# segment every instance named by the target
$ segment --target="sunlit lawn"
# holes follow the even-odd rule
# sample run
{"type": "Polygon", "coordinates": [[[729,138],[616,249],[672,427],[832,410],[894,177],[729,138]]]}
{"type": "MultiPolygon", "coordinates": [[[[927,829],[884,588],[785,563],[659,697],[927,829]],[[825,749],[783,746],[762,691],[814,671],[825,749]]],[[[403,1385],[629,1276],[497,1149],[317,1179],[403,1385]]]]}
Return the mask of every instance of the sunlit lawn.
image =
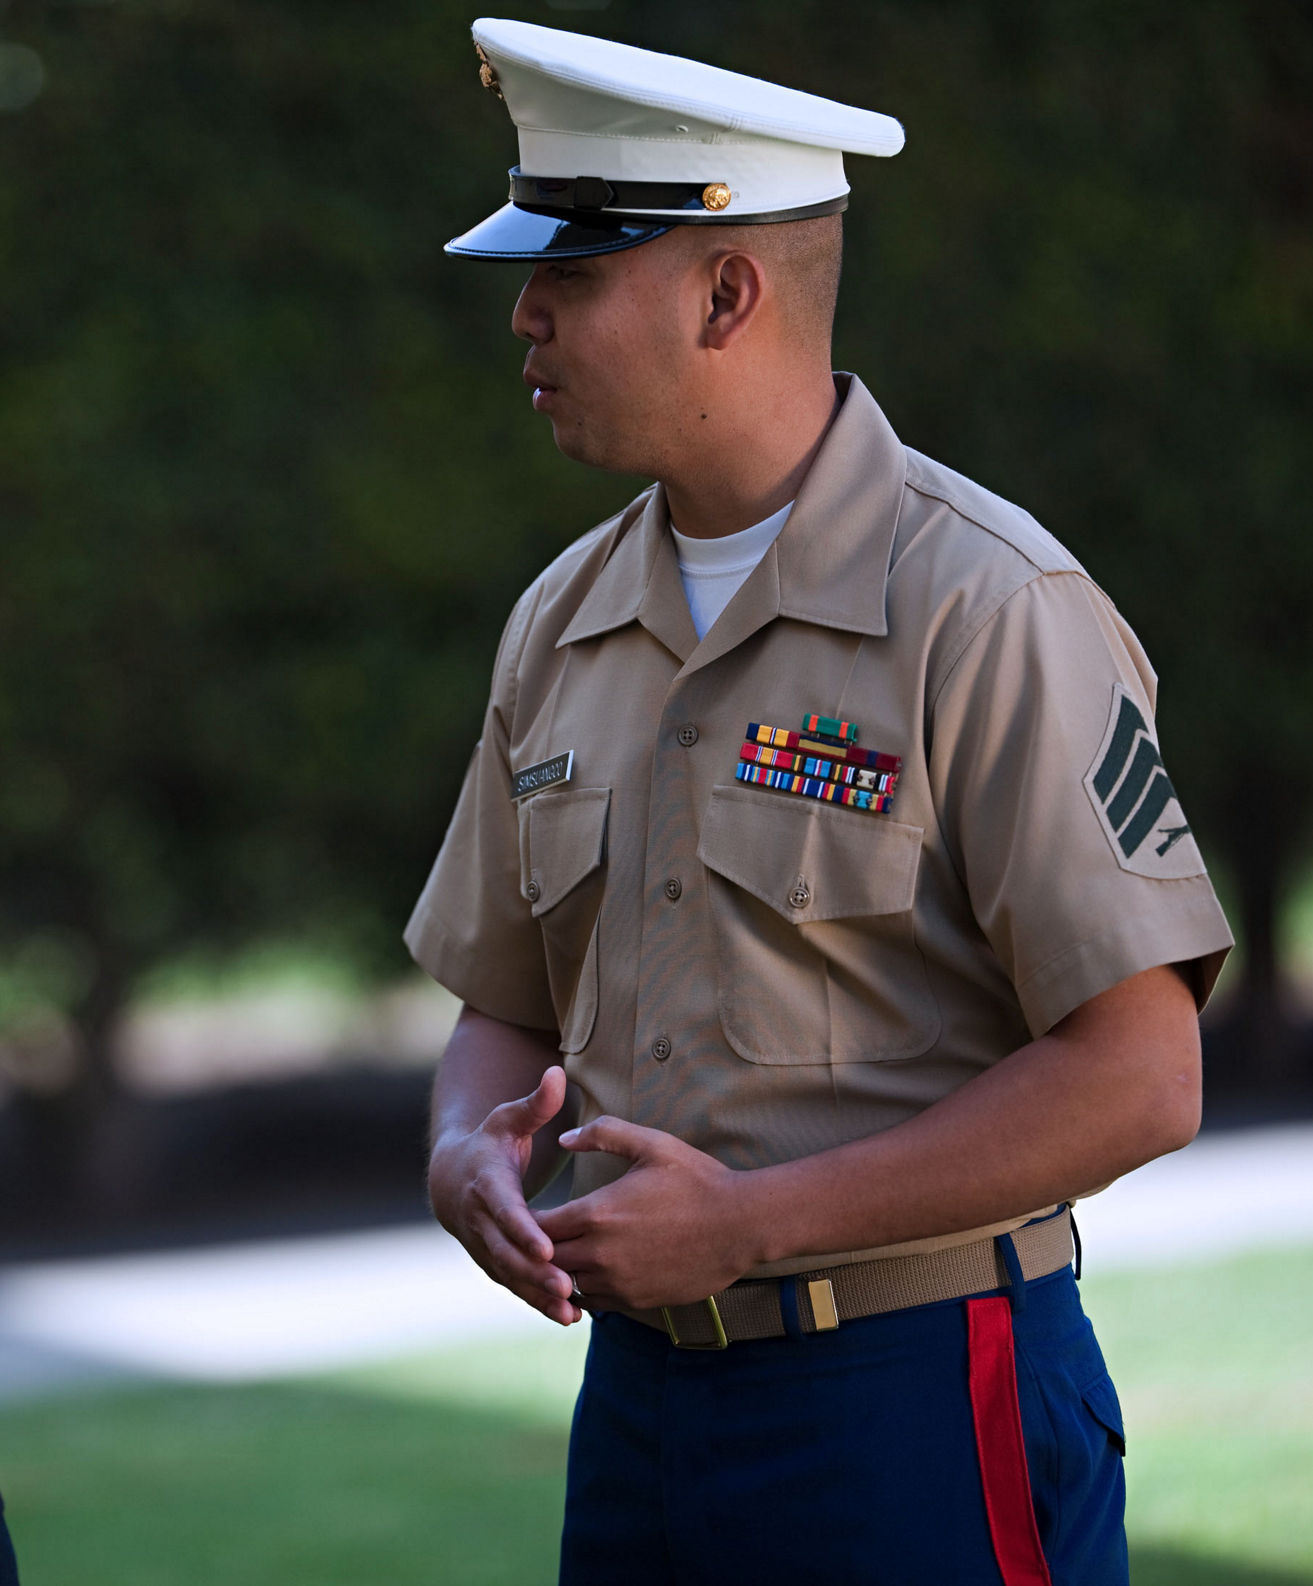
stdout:
{"type": "MultiPolygon", "coordinates": [[[[27,1586],[375,1586],[474,1586],[552,1582],[566,1427],[584,1340],[579,1330],[493,1341],[347,1374],[239,1388],[158,1387],[80,1395],[0,1412],[0,1473],[27,1586]]],[[[1128,1471],[1135,1586],[1295,1586],[1313,1575],[1313,1249],[1168,1272],[1085,1278],[1084,1293],[1121,1391],[1131,1431],[1128,1471]]]]}

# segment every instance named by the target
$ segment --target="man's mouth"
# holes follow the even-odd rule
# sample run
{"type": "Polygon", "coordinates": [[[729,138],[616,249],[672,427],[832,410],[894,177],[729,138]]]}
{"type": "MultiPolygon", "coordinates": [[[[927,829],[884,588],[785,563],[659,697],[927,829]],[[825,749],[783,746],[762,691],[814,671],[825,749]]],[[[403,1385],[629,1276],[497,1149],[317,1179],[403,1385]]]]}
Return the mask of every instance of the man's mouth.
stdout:
{"type": "Polygon", "coordinates": [[[557,391],[557,386],[543,376],[542,372],[526,364],[523,376],[524,380],[532,389],[532,403],[535,411],[543,411],[557,391]]]}
{"type": "Polygon", "coordinates": [[[525,383],[532,388],[550,390],[556,389],[555,383],[547,377],[545,371],[533,361],[531,354],[523,366],[522,377],[525,383]]]}

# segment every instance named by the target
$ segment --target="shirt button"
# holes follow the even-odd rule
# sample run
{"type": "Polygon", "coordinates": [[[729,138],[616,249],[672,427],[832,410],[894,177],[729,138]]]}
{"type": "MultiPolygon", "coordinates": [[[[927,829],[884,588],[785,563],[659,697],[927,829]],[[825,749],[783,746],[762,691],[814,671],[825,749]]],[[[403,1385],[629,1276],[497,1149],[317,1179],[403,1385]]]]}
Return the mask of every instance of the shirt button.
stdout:
{"type": "Polygon", "coordinates": [[[788,900],[791,906],[800,909],[804,908],[809,904],[811,897],[810,890],[804,882],[800,882],[793,887],[788,896],[788,900]]]}
{"type": "Polygon", "coordinates": [[[698,741],[699,735],[698,729],[693,724],[689,723],[680,727],[677,735],[679,744],[687,748],[693,746],[698,741]]]}
{"type": "Polygon", "coordinates": [[[676,876],[666,880],[664,887],[665,895],[672,901],[678,900],[682,893],[682,883],[676,876]]]}
{"type": "Polygon", "coordinates": [[[664,1036],[656,1039],[652,1044],[651,1050],[653,1058],[659,1062],[664,1062],[670,1057],[672,1048],[669,1040],[664,1036]]]}
{"type": "Polygon", "coordinates": [[[541,888],[539,884],[536,880],[530,880],[525,889],[526,896],[531,903],[538,901],[541,895],[541,888]]]}

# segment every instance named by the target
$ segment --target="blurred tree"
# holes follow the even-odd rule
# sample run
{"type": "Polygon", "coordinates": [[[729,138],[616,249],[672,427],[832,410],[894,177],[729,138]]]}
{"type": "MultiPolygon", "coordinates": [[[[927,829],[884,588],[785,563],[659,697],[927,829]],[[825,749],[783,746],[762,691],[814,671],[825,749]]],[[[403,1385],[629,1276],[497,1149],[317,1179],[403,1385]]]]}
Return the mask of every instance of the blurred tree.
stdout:
{"type": "Polygon", "coordinates": [[[264,933],[303,938],[381,969],[403,964],[398,932],[431,857],[475,735],[500,621],[519,588],[559,545],[625,495],[625,487],[579,475],[557,491],[551,441],[534,430],[504,465],[520,356],[504,328],[515,278],[502,271],[441,271],[450,214],[480,215],[506,138],[503,113],[476,91],[454,6],[395,6],[386,21],[359,8],[280,4],[257,15],[199,3],[8,8],[5,28],[45,61],[45,94],[0,126],[5,314],[0,327],[0,446],[5,575],[0,593],[0,871],[0,951],[47,996],[71,1009],[84,1039],[75,1084],[28,1098],[51,1132],[50,1154],[71,1166],[80,1157],[67,1132],[98,1112],[113,1081],[107,1037],[140,971],[186,947],[223,948],[264,933]],[[467,336],[491,315],[499,334],[467,336]]]}
{"type": "Polygon", "coordinates": [[[1313,15],[1287,0],[1213,1],[1181,10],[1146,1],[1068,0],[1047,4],[1013,2],[865,10],[854,53],[877,67],[888,100],[916,107],[916,126],[893,182],[867,180],[854,211],[853,245],[879,289],[848,294],[843,338],[871,363],[907,438],[1033,509],[1108,587],[1146,643],[1163,679],[1161,728],[1168,762],[1207,850],[1222,860],[1236,897],[1246,961],[1227,1040],[1213,1046],[1247,1081],[1289,1079],[1298,1060],[1280,982],[1278,915],[1309,837],[1313,790],[1312,549],[1301,478],[1313,353],[1313,15]]]}
{"type": "MultiPolygon", "coordinates": [[[[515,143],[501,106],[475,89],[465,10],[450,0],[396,0],[384,9],[284,0],[241,10],[214,0],[123,0],[112,6],[12,0],[3,36],[24,52],[0,87],[0,446],[5,575],[0,591],[0,951],[75,1012],[86,1041],[79,1082],[59,1099],[60,1125],[111,1082],[105,1036],[138,974],[181,948],[297,933],[380,968],[401,962],[395,936],[435,846],[474,738],[499,623],[519,588],[558,546],[625,500],[634,487],[563,463],[516,395],[520,352],[505,330],[519,271],[445,263],[442,240],[486,212],[515,143]]],[[[658,13],[634,0],[571,15],[532,0],[510,14],[693,54],[906,117],[910,145],[897,162],[849,161],[855,191],[838,349],[883,398],[904,438],[1032,508],[1107,582],[1165,674],[1162,727],[1169,764],[1204,838],[1235,873],[1250,948],[1243,1017],[1277,1026],[1275,911],[1313,792],[1313,656],[1305,637],[1313,574],[1298,475],[1310,354],[1310,98],[1313,28],[1294,0],[1167,7],[1144,0],[887,0],[876,7],[816,0],[667,0],[658,13]]]]}

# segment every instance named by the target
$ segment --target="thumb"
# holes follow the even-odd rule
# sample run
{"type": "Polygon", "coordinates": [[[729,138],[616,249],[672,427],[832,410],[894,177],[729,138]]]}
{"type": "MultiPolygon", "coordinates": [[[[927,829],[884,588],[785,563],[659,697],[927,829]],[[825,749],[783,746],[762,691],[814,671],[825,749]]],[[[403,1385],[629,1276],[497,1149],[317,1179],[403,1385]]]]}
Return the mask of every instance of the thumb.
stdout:
{"type": "Polygon", "coordinates": [[[585,1126],[565,1131],[560,1137],[560,1144],[570,1151],[600,1151],[626,1158],[633,1164],[653,1154],[661,1141],[669,1138],[661,1132],[607,1115],[602,1115],[585,1126]]]}
{"type": "Polygon", "coordinates": [[[552,1065],[544,1073],[537,1087],[529,1095],[503,1104],[494,1110],[493,1116],[504,1129],[515,1134],[528,1135],[535,1133],[554,1117],[564,1104],[566,1093],[566,1078],[564,1069],[559,1065],[552,1065]]]}

